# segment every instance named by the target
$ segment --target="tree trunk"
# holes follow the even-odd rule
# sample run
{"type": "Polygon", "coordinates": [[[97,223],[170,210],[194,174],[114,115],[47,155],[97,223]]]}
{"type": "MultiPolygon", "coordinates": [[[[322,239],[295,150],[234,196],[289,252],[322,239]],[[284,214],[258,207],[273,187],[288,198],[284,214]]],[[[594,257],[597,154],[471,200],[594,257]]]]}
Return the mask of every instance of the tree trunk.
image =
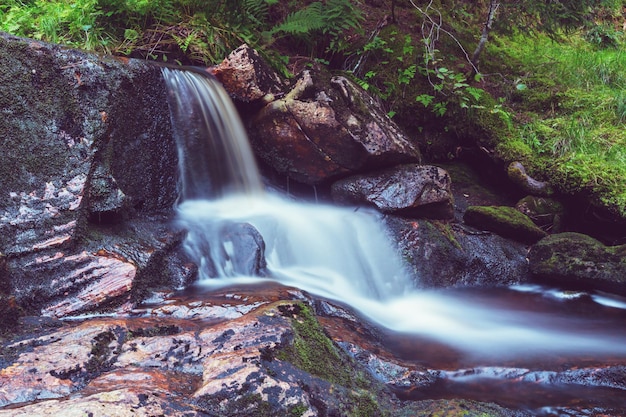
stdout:
{"type": "Polygon", "coordinates": [[[475,68],[478,68],[479,58],[488,40],[489,34],[492,28],[493,23],[497,10],[500,6],[500,2],[495,0],[491,0],[489,7],[488,16],[483,28],[481,37],[477,46],[472,56],[471,61],[475,68]]]}

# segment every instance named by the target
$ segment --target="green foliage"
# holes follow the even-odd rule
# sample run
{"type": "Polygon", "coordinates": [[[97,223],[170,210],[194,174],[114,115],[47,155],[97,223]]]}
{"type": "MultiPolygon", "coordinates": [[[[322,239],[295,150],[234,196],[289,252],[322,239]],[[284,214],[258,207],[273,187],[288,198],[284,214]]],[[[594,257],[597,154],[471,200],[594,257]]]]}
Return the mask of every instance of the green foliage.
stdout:
{"type": "Polygon", "coordinates": [[[562,31],[570,32],[586,25],[590,20],[591,14],[594,9],[602,8],[613,9],[621,6],[620,2],[613,0],[565,0],[553,1],[531,0],[520,0],[512,2],[501,2],[499,13],[496,23],[496,29],[506,33],[514,29],[535,33],[546,33],[552,37],[559,37],[562,31]]]}
{"type": "Polygon", "coordinates": [[[244,42],[257,49],[284,72],[284,63],[280,55],[268,48],[279,38],[293,37],[306,42],[312,54],[321,51],[332,55],[345,49],[347,44],[343,36],[347,30],[358,30],[362,17],[350,0],[329,0],[300,7],[288,15],[282,16],[280,0],[52,0],[36,0],[28,2],[17,0],[6,0],[0,7],[0,29],[16,35],[98,51],[157,59],[175,59],[187,62],[209,64],[219,62],[231,51],[244,42]]]}
{"type": "MultiPolygon", "coordinates": [[[[513,37],[507,40],[505,56],[518,62],[520,72],[526,72],[523,90],[514,89],[512,95],[520,112],[518,117],[526,122],[518,126],[518,140],[529,149],[525,157],[543,177],[549,179],[562,193],[583,193],[591,197],[594,204],[602,205],[616,213],[626,217],[626,145],[626,133],[623,128],[626,117],[626,80],[622,69],[626,63],[626,57],[620,48],[600,48],[585,41],[585,32],[566,41],[556,42],[541,36],[529,43],[527,38],[513,37]]],[[[507,161],[518,157],[516,147],[511,145],[500,144],[499,150],[507,161]]],[[[496,48],[498,53],[504,50],[496,48]]]]}
{"type": "Polygon", "coordinates": [[[96,25],[101,14],[97,0],[85,0],[50,2],[42,0],[36,0],[30,3],[24,3],[17,1],[10,1],[2,7],[0,29],[21,36],[27,36],[52,42],[68,44],[74,46],[89,49],[93,49],[97,44],[105,47],[108,43],[108,37],[104,30],[96,25]]]}
{"type": "Polygon", "coordinates": [[[268,33],[272,38],[278,36],[291,36],[304,42],[312,52],[320,49],[322,53],[331,53],[342,52],[347,48],[347,44],[342,37],[343,33],[350,30],[359,30],[363,18],[358,8],[354,6],[350,0],[327,0],[323,2],[314,2],[305,7],[286,16],[282,22],[271,29],[268,33]]]}

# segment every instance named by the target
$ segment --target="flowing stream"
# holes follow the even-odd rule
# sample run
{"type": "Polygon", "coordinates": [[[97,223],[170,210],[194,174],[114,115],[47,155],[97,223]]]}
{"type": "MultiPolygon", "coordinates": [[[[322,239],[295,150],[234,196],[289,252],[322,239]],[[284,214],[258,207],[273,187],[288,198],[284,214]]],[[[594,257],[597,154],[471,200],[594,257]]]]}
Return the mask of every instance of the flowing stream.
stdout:
{"type": "MultiPolygon", "coordinates": [[[[389,332],[391,340],[417,341],[428,340],[444,345],[488,367],[502,361],[512,361],[530,368],[523,358],[593,358],[601,363],[604,358],[617,358],[623,364],[626,357],[626,302],[616,297],[582,293],[576,294],[529,286],[481,292],[457,290],[439,291],[420,290],[404,271],[402,261],[392,247],[377,213],[372,211],[303,202],[264,187],[242,124],[230,99],[216,80],[195,70],[187,71],[164,68],[180,161],[181,188],[178,216],[180,224],[189,231],[185,247],[200,267],[200,286],[217,290],[225,286],[260,283],[266,280],[301,289],[315,295],[347,305],[360,315],[389,332]],[[263,257],[253,250],[241,251],[233,234],[256,246],[265,246],[266,266],[260,276],[251,273],[263,257]]],[[[406,359],[420,361],[419,352],[398,342],[393,349],[406,359]]],[[[450,378],[458,383],[463,378],[450,378]]]]}

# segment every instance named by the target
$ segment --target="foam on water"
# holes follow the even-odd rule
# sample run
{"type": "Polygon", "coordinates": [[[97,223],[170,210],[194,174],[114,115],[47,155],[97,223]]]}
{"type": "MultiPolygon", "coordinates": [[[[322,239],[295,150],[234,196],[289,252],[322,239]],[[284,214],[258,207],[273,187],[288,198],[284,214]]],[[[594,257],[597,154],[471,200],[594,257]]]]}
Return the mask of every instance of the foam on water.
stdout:
{"type": "Polygon", "coordinates": [[[179,222],[189,232],[185,244],[189,254],[200,267],[200,285],[215,288],[236,284],[255,282],[264,279],[299,288],[312,294],[347,304],[373,322],[390,329],[441,341],[470,355],[512,357],[533,353],[626,355],[626,331],[598,326],[596,319],[560,313],[507,308],[500,304],[471,299],[458,293],[422,290],[406,275],[401,257],[392,246],[377,214],[373,211],[294,201],[284,196],[263,192],[261,178],[255,165],[247,138],[235,111],[217,82],[198,73],[163,69],[171,98],[172,116],[180,151],[182,187],[178,216],[179,222]],[[248,223],[255,227],[263,238],[269,276],[261,278],[239,274],[233,264],[239,255],[220,233],[224,225],[248,223]],[[219,170],[212,169],[217,163],[219,170]]]}

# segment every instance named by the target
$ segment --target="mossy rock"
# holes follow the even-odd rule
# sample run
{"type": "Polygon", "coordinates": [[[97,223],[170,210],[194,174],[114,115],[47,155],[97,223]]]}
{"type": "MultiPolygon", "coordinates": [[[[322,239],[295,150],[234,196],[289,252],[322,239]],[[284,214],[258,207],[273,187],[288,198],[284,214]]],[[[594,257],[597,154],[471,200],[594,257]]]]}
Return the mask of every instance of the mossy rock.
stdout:
{"type": "Polygon", "coordinates": [[[562,223],[565,212],[564,206],[558,201],[552,198],[532,196],[526,196],[517,202],[516,209],[530,218],[538,226],[544,230],[548,230],[554,233],[562,231],[562,223]]]}
{"type": "Polygon", "coordinates": [[[470,206],[465,213],[463,219],[465,223],[476,228],[493,232],[504,237],[508,238],[528,244],[533,244],[548,234],[533,223],[531,219],[514,208],[506,206],[470,206]]]}
{"type": "Polygon", "coordinates": [[[570,232],[552,235],[542,240],[531,248],[529,258],[531,273],[538,279],[553,284],[564,285],[569,287],[589,289],[599,289],[622,294],[626,294],[626,245],[616,246],[606,246],[599,241],[587,235],[570,232]]]}

